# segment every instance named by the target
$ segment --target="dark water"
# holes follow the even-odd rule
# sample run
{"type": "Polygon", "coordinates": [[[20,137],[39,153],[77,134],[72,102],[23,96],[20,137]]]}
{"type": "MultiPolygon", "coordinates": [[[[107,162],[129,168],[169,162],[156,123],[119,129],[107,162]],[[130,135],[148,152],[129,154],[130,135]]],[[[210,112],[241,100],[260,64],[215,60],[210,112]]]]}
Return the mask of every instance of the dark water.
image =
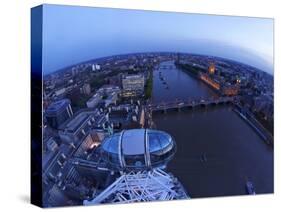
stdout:
{"type": "Polygon", "coordinates": [[[164,67],[158,71],[154,71],[153,92],[152,102],[172,101],[177,99],[180,100],[184,100],[196,98],[214,97],[218,95],[211,89],[207,87],[204,83],[189,75],[177,69],[172,61],[167,62],[163,62],[160,67],[164,67]],[[163,83],[159,76],[163,76],[164,80],[170,89],[166,89],[166,84],[163,83]],[[161,74],[158,73],[161,72],[161,74]]]}
{"type": "MultiPolygon", "coordinates": [[[[226,195],[237,195],[246,194],[246,190],[245,183],[247,179],[252,181],[255,187],[256,193],[273,193],[273,150],[265,144],[263,140],[259,137],[251,127],[246,123],[233,111],[231,106],[210,106],[206,108],[198,108],[180,112],[169,112],[166,114],[154,114],[153,119],[158,129],[166,131],[172,135],[175,139],[177,144],[177,152],[173,160],[169,163],[168,168],[183,184],[192,198],[197,197],[206,197],[226,195]]],[[[161,70],[171,89],[167,90],[159,81],[159,75],[157,70],[154,74],[153,102],[172,100],[176,98],[189,98],[215,95],[209,87],[177,69],[173,68],[169,69],[161,70]]]]}

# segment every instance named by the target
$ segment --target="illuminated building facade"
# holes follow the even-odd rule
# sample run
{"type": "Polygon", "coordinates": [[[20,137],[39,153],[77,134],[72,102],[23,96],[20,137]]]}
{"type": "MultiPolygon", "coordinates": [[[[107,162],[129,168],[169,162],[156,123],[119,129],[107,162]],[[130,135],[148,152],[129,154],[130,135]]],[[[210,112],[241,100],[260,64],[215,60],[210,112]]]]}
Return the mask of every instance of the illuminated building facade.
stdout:
{"type": "Polygon", "coordinates": [[[237,85],[226,84],[225,86],[223,83],[223,85],[218,81],[212,77],[208,74],[207,74],[200,72],[199,77],[200,79],[210,86],[216,90],[220,91],[221,93],[222,94],[228,96],[233,96],[238,94],[239,90],[239,86],[237,85]]]}
{"type": "Polygon", "coordinates": [[[215,72],[215,64],[213,63],[211,63],[208,69],[209,74],[214,74],[215,72]]]}
{"type": "Polygon", "coordinates": [[[122,80],[122,84],[123,90],[122,95],[125,97],[136,96],[142,94],[144,90],[145,81],[144,76],[143,74],[139,74],[135,75],[129,75],[123,76],[122,80]]]}
{"type": "Polygon", "coordinates": [[[199,76],[199,78],[205,82],[207,84],[213,88],[217,90],[220,90],[221,87],[219,82],[218,82],[211,78],[206,74],[204,73],[200,73],[199,76]]]}
{"type": "Polygon", "coordinates": [[[233,96],[238,94],[239,90],[239,86],[235,85],[226,85],[228,86],[224,86],[222,89],[222,93],[227,96],[233,96]]]}

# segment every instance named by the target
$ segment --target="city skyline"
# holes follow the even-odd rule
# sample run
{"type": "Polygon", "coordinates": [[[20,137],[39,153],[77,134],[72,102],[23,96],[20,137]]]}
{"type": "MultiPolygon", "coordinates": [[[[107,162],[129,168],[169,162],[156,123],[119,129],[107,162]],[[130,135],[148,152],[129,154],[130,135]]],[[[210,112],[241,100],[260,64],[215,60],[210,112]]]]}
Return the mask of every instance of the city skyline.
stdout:
{"type": "Polygon", "coordinates": [[[170,13],[134,10],[96,8],[50,5],[44,5],[43,14],[43,68],[44,74],[48,74],[65,67],[85,61],[97,58],[114,55],[138,52],[151,52],[164,51],[183,52],[216,56],[230,59],[250,65],[273,74],[273,19],[263,18],[253,18],[230,16],[224,16],[208,15],[168,12],[170,13]],[[116,23],[111,21],[116,19],[116,23]],[[103,17],[102,21],[99,17],[103,17]]]}
{"type": "Polygon", "coordinates": [[[33,167],[38,161],[35,155],[42,159],[36,171],[39,179],[39,183],[33,181],[33,198],[40,201],[38,205],[48,207],[171,200],[221,196],[266,194],[274,192],[274,78],[267,63],[273,58],[272,20],[268,19],[130,10],[50,5],[38,6],[32,10],[32,37],[31,42],[32,62],[32,139],[33,167]]]}

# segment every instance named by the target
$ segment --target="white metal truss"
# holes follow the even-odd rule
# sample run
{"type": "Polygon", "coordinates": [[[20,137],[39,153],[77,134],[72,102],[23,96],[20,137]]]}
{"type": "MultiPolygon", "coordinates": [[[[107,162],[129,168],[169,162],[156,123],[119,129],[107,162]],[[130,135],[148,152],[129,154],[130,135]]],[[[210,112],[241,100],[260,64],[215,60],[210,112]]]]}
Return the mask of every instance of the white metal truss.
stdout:
{"type": "Polygon", "coordinates": [[[83,205],[87,205],[103,203],[125,203],[136,202],[155,201],[166,200],[185,199],[189,198],[184,189],[178,180],[161,169],[157,168],[150,171],[143,171],[126,173],[121,175],[118,179],[102,192],[98,195],[91,201],[85,200],[83,205]]]}

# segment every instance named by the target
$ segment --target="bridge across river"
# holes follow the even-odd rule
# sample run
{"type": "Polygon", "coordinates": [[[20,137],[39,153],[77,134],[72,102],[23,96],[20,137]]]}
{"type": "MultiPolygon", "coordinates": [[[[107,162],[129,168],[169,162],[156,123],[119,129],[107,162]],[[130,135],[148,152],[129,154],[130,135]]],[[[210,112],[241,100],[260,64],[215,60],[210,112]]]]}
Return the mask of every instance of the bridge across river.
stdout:
{"type": "Polygon", "coordinates": [[[191,108],[199,106],[217,105],[219,104],[232,103],[236,102],[236,98],[234,97],[220,97],[218,98],[202,98],[196,99],[180,100],[178,99],[174,101],[168,102],[163,102],[148,104],[147,106],[150,111],[154,112],[161,111],[165,112],[169,110],[179,110],[185,108],[191,108]]]}

